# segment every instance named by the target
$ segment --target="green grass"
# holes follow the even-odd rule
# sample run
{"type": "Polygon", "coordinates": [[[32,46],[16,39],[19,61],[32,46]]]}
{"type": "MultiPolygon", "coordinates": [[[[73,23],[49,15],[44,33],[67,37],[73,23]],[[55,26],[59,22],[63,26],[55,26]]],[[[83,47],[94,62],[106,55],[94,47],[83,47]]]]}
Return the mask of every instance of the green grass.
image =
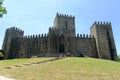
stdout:
{"type": "Polygon", "coordinates": [[[12,66],[17,65],[21,65],[22,64],[36,62],[50,59],[52,58],[25,58],[23,59],[18,59],[4,60],[0,60],[0,68],[12,66]]]}
{"type": "MultiPolygon", "coordinates": [[[[11,77],[15,78],[19,80],[120,80],[120,63],[118,62],[111,61],[107,60],[94,59],[90,58],[82,58],[68,57],[63,59],[51,62],[44,63],[27,67],[27,66],[19,68],[15,68],[6,70],[0,70],[0,75],[11,77]]],[[[20,61],[18,60],[11,60],[6,62],[6,60],[4,61],[2,61],[2,64],[10,63],[15,62],[13,63],[18,63],[23,64],[21,63],[28,60],[26,59],[24,60],[20,59],[20,61]]],[[[34,58],[30,60],[32,61],[36,61],[36,59],[44,60],[43,59],[45,58],[34,58]]],[[[1,66],[1,62],[0,62],[0,66],[1,66]]],[[[2,66],[2,67],[6,67],[4,66],[2,66]]],[[[29,60],[28,62],[30,62],[29,60]]]]}

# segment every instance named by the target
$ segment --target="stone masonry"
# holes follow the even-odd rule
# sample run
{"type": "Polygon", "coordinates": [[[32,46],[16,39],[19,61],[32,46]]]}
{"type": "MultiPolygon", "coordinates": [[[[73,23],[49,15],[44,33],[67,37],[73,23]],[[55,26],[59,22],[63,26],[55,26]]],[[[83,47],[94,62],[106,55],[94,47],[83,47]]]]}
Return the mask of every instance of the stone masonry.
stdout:
{"type": "Polygon", "coordinates": [[[24,31],[14,27],[7,29],[5,35],[2,49],[4,53],[5,59],[22,58],[35,56],[44,57],[57,57],[61,55],[72,56],[77,56],[75,57],[82,56],[86,56],[90,57],[106,59],[113,60],[117,60],[117,56],[115,44],[113,35],[111,23],[105,22],[96,22],[91,26],[90,30],[91,34],[89,35],[81,34],[77,34],[76,36],[75,25],[75,17],[70,15],[71,16],[56,13],[57,14],[54,21],[54,26],[50,28],[47,34],[35,35],[28,36],[24,36],[24,31]]]}

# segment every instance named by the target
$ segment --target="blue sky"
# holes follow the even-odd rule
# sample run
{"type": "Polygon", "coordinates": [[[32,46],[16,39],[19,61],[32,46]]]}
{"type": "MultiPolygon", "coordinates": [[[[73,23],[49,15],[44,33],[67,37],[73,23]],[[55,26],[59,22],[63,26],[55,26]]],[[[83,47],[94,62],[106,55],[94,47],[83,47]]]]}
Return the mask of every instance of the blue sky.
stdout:
{"type": "Polygon", "coordinates": [[[2,47],[2,43],[3,41],[6,28],[12,27],[15,26],[24,30],[25,31],[25,35],[39,34],[46,33],[48,32],[48,28],[52,26],[53,26],[53,22],[56,14],[57,12],[60,13],[72,15],[74,15],[76,19],[76,33],[80,33],[81,34],[85,33],[86,34],[90,34],[90,28],[92,24],[96,21],[110,21],[112,24],[113,31],[118,54],[120,54],[120,46],[119,48],[120,42],[119,43],[120,37],[120,9],[119,11],[120,5],[120,0],[5,0],[4,3],[4,5],[8,11],[8,14],[3,16],[2,20],[1,18],[0,21],[0,48],[2,47]]]}

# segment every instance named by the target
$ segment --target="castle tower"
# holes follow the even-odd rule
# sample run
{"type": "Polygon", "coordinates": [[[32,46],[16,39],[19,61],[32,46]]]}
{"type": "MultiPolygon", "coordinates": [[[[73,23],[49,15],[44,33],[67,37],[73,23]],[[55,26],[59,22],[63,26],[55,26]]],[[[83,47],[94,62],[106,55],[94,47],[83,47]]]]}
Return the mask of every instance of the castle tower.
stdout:
{"type": "Polygon", "coordinates": [[[61,30],[63,30],[67,29],[72,31],[74,32],[72,32],[75,37],[75,17],[70,15],[69,17],[67,14],[58,14],[57,12],[57,14],[54,21],[54,27],[60,30],[63,32],[65,32],[61,30]]]}
{"type": "Polygon", "coordinates": [[[23,37],[24,32],[21,30],[17,28],[13,27],[8,29],[7,28],[5,35],[3,43],[2,49],[4,53],[5,59],[9,59],[7,58],[11,59],[9,58],[14,58],[18,55],[15,53],[19,53],[17,52],[18,50],[18,45],[17,40],[23,37]]]}
{"type": "Polygon", "coordinates": [[[91,30],[91,35],[93,35],[94,36],[96,40],[96,44],[98,53],[98,57],[100,58],[113,60],[117,60],[117,55],[114,39],[112,29],[111,23],[105,22],[96,22],[92,25],[91,30]]]}
{"type": "MultiPolygon", "coordinates": [[[[71,52],[71,53],[75,51],[74,48],[73,44],[74,46],[75,37],[76,33],[75,35],[75,17],[70,15],[71,16],[69,16],[65,14],[58,14],[57,12],[57,14],[54,21],[54,26],[49,32],[49,36],[50,34],[55,35],[52,37],[55,38],[56,36],[57,41],[54,41],[58,43],[56,46],[57,46],[57,52],[61,52],[61,48],[60,50],[61,47],[64,53],[71,52]],[[64,36],[64,41],[63,39],[64,36]],[[65,44],[60,44],[63,43],[65,44]]],[[[53,40],[55,39],[51,39],[53,40]]]]}

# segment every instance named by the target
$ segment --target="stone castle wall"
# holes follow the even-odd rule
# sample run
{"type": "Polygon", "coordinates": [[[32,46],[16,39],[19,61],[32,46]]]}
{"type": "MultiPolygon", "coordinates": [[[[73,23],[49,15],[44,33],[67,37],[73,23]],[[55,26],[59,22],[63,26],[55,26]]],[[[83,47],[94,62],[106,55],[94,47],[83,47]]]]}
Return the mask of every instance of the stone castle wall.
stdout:
{"type": "Polygon", "coordinates": [[[43,53],[47,53],[47,49],[48,43],[47,45],[48,40],[48,36],[46,34],[42,35],[44,34],[40,35],[36,35],[23,37],[23,38],[18,40],[19,46],[19,50],[18,54],[19,52],[19,57],[29,57],[37,55],[41,53],[43,54],[41,55],[46,55],[43,53]]]}
{"type": "Polygon", "coordinates": [[[83,34],[84,35],[80,34],[79,37],[77,34],[76,41],[76,46],[75,44],[76,49],[75,47],[77,53],[79,53],[81,55],[85,55],[86,56],[98,58],[97,50],[96,46],[95,39],[93,36],[89,35],[90,36],[83,34]]]}

